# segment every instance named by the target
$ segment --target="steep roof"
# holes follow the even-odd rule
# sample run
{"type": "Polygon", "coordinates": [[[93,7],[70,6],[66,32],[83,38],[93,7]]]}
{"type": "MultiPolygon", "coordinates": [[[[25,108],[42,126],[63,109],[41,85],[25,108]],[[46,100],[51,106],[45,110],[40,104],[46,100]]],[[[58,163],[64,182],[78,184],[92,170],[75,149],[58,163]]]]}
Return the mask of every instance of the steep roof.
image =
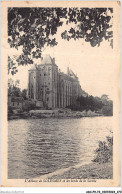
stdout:
{"type": "Polygon", "coordinates": [[[35,70],[36,68],[35,64],[33,64],[29,70],[35,70]]]}
{"type": "Polygon", "coordinates": [[[53,60],[49,54],[47,54],[43,56],[41,60],[41,64],[55,64],[54,59],[53,60]]]}

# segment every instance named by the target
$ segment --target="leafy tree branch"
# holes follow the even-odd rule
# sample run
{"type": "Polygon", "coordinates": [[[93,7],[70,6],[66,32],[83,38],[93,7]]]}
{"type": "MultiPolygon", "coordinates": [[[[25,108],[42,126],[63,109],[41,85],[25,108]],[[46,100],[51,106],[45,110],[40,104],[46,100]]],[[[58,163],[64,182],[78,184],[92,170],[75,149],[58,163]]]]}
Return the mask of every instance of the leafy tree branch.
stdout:
{"type": "MultiPolygon", "coordinates": [[[[65,29],[61,34],[62,39],[64,39],[68,41],[72,39],[76,40],[81,38],[90,43],[91,47],[99,46],[104,39],[110,42],[110,46],[113,47],[113,33],[111,29],[112,27],[112,18],[113,8],[8,8],[8,42],[11,48],[17,49],[21,48],[21,54],[17,57],[16,61],[18,65],[24,65],[33,64],[34,58],[40,58],[42,53],[44,49],[48,46],[52,47],[57,45],[58,43],[55,36],[57,32],[59,27],[63,26],[63,23],[67,25],[72,24],[71,28],[69,30],[65,29]]],[[[16,66],[10,57],[8,57],[8,73],[16,74],[17,70],[16,66]]]]}

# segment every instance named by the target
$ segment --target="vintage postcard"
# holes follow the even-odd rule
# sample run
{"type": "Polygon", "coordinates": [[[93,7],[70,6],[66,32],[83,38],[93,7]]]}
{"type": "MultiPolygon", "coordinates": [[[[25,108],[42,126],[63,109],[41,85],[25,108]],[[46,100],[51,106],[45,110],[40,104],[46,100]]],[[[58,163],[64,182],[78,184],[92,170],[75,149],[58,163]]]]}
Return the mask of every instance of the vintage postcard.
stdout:
{"type": "Polygon", "coordinates": [[[1,181],[2,187],[108,187],[120,187],[120,80],[120,1],[101,1],[96,2],[78,1],[24,1],[26,2],[18,1],[2,1],[1,4],[1,102],[1,159],[1,181]]]}

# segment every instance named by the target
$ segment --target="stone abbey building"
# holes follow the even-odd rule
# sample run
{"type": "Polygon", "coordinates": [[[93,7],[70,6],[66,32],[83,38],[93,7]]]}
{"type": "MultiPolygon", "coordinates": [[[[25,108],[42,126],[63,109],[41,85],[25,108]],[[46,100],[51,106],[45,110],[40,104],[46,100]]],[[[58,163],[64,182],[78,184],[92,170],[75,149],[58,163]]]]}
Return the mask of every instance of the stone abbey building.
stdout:
{"type": "Polygon", "coordinates": [[[76,101],[77,97],[81,95],[81,87],[77,76],[68,68],[67,69],[67,74],[65,74],[59,70],[57,65],[55,63],[55,59],[50,57],[50,55],[45,55],[41,61],[40,65],[36,65],[32,66],[30,70],[28,72],[28,97],[36,102],[37,107],[50,108],[63,108],[67,107],[71,105],[76,101]]]}

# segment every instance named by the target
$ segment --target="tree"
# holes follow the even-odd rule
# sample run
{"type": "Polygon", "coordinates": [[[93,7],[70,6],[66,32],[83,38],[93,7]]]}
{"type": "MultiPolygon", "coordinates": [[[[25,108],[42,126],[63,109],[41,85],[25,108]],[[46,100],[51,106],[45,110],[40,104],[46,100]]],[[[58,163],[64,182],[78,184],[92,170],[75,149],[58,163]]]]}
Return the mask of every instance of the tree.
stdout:
{"type": "Polygon", "coordinates": [[[113,116],[113,103],[108,103],[108,104],[103,106],[102,111],[102,113],[106,116],[113,116]]]}
{"type": "Polygon", "coordinates": [[[8,42],[11,48],[15,48],[17,49],[21,48],[22,50],[21,54],[17,57],[12,58],[8,57],[8,72],[14,74],[17,72],[17,68],[16,63],[19,65],[24,65],[33,64],[34,58],[40,58],[42,53],[46,46],[54,47],[57,43],[55,36],[57,32],[58,28],[64,24],[68,25],[69,24],[73,24],[69,31],[68,29],[61,33],[61,37],[66,40],[74,39],[75,40],[81,38],[85,39],[85,41],[90,43],[92,47],[96,46],[100,46],[100,44],[104,39],[109,41],[112,47],[113,36],[113,32],[111,30],[112,25],[111,21],[113,10],[112,8],[78,8],[73,8],[8,8],[8,42]]]}
{"type": "Polygon", "coordinates": [[[8,81],[8,88],[9,88],[13,87],[14,83],[13,79],[11,78],[9,78],[8,81]]]}
{"type": "Polygon", "coordinates": [[[16,97],[20,97],[21,95],[21,91],[19,87],[19,85],[20,81],[18,80],[15,81],[15,84],[14,82],[11,78],[9,79],[8,80],[8,95],[10,95],[16,97]]]}
{"type": "Polygon", "coordinates": [[[89,111],[87,110],[95,111],[100,110],[103,106],[103,104],[100,98],[98,97],[94,97],[90,95],[89,95],[85,97],[84,96],[80,96],[77,100],[79,106],[79,110],[82,110],[80,111],[84,110],[89,111]]]}
{"type": "Polygon", "coordinates": [[[108,140],[104,141],[99,141],[99,145],[97,149],[95,151],[95,158],[91,161],[101,163],[112,162],[113,160],[113,135],[112,137],[108,136],[105,138],[108,140]]]}
{"type": "Polygon", "coordinates": [[[21,94],[25,101],[26,99],[27,101],[27,89],[23,89],[21,94]]]}
{"type": "Polygon", "coordinates": [[[104,115],[108,116],[112,116],[113,114],[113,101],[109,99],[109,96],[105,94],[104,93],[101,97],[101,100],[104,106],[102,107],[102,111],[104,115]]]}
{"type": "Polygon", "coordinates": [[[19,89],[20,84],[20,80],[15,80],[15,87],[18,87],[19,89]]]}

